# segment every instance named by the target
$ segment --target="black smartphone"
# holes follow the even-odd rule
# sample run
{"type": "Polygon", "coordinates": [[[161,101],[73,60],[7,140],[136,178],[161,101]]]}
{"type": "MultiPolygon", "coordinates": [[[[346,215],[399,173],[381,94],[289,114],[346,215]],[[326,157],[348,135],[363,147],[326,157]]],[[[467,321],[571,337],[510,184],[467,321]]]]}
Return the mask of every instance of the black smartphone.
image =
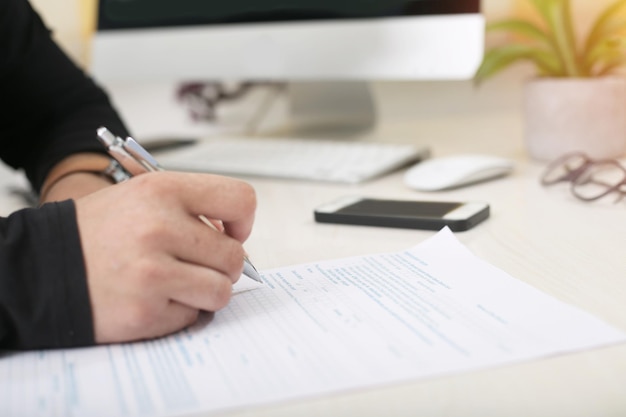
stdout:
{"type": "Polygon", "coordinates": [[[482,202],[449,202],[379,199],[349,196],[321,206],[313,210],[316,222],[388,227],[437,230],[447,226],[453,231],[466,231],[489,217],[489,204],[482,202]]]}

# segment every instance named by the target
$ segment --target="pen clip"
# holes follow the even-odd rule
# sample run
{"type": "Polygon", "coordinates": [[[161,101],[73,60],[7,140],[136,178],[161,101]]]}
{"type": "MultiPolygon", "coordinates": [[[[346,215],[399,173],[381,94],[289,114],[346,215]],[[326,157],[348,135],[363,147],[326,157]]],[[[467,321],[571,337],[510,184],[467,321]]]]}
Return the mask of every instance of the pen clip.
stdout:
{"type": "Polygon", "coordinates": [[[120,137],[115,135],[107,129],[102,127],[97,130],[97,136],[100,141],[106,148],[110,155],[114,157],[128,173],[133,176],[153,170],[147,168],[141,163],[130,153],[125,148],[125,141],[120,137]]]}
{"type": "Polygon", "coordinates": [[[157,161],[137,142],[130,136],[125,139],[123,143],[123,148],[139,163],[148,171],[158,171],[162,170],[157,161]]]}

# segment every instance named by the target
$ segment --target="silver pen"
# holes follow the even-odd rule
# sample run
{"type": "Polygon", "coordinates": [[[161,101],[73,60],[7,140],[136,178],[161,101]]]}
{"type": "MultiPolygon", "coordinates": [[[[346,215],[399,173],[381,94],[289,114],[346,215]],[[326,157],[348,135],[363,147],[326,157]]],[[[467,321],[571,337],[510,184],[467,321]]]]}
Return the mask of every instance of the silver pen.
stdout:
{"type": "MultiPolygon", "coordinates": [[[[148,172],[161,171],[165,170],[158,164],[155,158],[130,136],[124,139],[114,134],[104,127],[100,127],[97,131],[97,136],[100,141],[106,148],[109,153],[121,166],[128,174],[126,178],[148,172]]],[[[247,256],[244,256],[244,265],[243,274],[258,282],[262,282],[260,275],[247,256]]],[[[203,215],[199,215],[200,220],[208,226],[217,231],[218,230],[214,224],[203,215]]]]}

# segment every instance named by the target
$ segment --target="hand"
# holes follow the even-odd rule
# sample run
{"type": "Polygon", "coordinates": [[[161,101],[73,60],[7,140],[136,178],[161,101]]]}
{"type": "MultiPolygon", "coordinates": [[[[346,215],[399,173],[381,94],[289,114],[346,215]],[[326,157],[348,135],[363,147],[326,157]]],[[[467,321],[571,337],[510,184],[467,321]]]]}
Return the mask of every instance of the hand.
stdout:
{"type": "Polygon", "coordinates": [[[86,266],[88,284],[93,313],[96,343],[108,343],[136,340],[161,336],[181,329],[193,323],[201,310],[215,311],[225,306],[230,298],[233,284],[240,276],[243,269],[243,243],[251,231],[256,201],[253,188],[238,180],[213,175],[167,172],[156,172],[138,176],[127,181],[101,190],[76,201],[78,223],[86,266]],[[197,216],[201,214],[223,221],[224,234],[201,223],[197,216]]]}

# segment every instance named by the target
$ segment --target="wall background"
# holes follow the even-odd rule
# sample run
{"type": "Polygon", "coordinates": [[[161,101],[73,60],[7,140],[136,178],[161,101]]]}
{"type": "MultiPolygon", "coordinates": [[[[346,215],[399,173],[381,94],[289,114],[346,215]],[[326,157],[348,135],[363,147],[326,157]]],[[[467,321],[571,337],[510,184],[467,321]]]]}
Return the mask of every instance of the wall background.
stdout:
{"type": "MultiPolygon", "coordinates": [[[[30,0],[33,5],[39,12],[48,25],[53,31],[57,40],[67,52],[81,65],[87,65],[89,58],[89,39],[94,26],[95,0],[30,0]]],[[[525,16],[532,15],[528,5],[528,0],[482,0],[482,9],[488,21],[496,20],[514,15],[525,16]]],[[[604,7],[611,3],[615,0],[572,0],[572,6],[577,28],[584,33],[588,30],[590,23],[604,7]]]]}

